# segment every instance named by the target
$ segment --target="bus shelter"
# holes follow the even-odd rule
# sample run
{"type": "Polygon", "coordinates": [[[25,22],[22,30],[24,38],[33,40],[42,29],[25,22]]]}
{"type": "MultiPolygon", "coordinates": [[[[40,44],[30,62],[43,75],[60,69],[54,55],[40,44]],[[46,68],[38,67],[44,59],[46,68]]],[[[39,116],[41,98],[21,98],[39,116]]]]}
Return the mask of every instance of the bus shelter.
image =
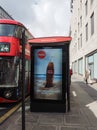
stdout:
{"type": "Polygon", "coordinates": [[[31,80],[30,99],[30,106],[31,112],[63,112],[70,111],[70,80],[69,61],[69,47],[71,39],[71,37],[62,37],[64,36],[58,37],[59,36],[55,37],[37,38],[36,38],[29,40],[29,42],[31,46],[31,80]]]}

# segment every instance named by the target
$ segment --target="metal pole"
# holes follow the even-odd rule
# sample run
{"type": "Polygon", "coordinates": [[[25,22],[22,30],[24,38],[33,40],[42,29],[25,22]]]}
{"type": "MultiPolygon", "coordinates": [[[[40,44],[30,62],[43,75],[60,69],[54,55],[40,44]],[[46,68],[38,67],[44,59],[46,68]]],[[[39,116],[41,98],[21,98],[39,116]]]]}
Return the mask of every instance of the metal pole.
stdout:
{"type": "Polygon", "coordinates": [[[23,31],[22,36],[22,130],[25,130],[25,31],[23,31]]]}
{"type": "MultiPolygon", "coordinates": [[[[67,63],[68,69],[68,81],[67,94],[67,98],[68,102],[67,100],[68,104],[68,113],[70,110],[70,74],[69,61],[69,45],[68,47],[68,53],[67,51],[68,55],[68,65],[67,63]]],[[[70,43],[69,42],[69,44],[70,44],[70,43]]]]}

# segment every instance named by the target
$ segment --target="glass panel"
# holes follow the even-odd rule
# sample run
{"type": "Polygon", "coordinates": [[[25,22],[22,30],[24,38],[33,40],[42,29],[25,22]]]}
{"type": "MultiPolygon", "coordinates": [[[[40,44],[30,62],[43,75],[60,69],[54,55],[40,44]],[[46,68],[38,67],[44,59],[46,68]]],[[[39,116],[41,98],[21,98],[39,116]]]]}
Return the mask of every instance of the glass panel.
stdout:
{"type": "Polygon", "coordinates": [[[94,78],[96,78],[97,80],[97,53],[95,53],[94,56],[94,78]]]}
{"type": "Polygon", "coordinates": [[[20,76],[18,76],[19,70],[18,72],[19,68],[19,61],[18,63],[15,57],[0,57],[0,87],[2,87],[2,84],[5,88],[7,84],[8,85],[17,85],[18,81],[18,77],[20,76]]]}
{"type": "Polygon", "coordinates": [[[94,77],[94,67],[93,63],[91,64],[89,64],[89,68],[91,73],[90,76],[92,80],[94,77]]]}
{"type": "Polygon", "coordinates": [[[19,26],[17,26],[15,33],[15,37],[20,38],[21,40],[22,37],[23,27],[19,26]]]}
{"type": "Polygon", "coordinates": [[[15,28],[17,26],[13,25],[5,24],[0,24],[0,36],[14,36],[15,28]]]}
{"type": "Polygon", "coordinates": [[[79,69],[78,67],[79,73],[79,74],[83,74],[83,59],[80,59],[78,62],[79,67],[78,65],[79,69]]]}
{"type": "Polygon", "coordinates": [[[50,48],[36,49],[34,51],[34,97],[37,99],[45,99],[58,100],[62,99],[62,48],[52,48],[54,47],[50,48]]]}
{"type": "Polygon", "coordinates": [[[93,55],[92,55],[88,57],[88,63],[92,63],[93,61],[93,55]]]}

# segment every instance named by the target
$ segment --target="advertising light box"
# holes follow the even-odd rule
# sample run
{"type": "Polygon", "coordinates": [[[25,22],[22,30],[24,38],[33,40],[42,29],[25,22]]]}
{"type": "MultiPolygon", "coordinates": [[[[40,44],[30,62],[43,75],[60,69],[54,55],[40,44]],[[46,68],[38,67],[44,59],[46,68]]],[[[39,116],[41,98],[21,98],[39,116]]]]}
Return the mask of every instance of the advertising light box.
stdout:
{"type": "Polygon", "coordinates": [[[56,112],[66,111],[66,97],[68,81],[69,65],[68,50],[69,52],[69,44],[63,44],[65,43],[59,44],[61,43],[53,44],[49,43],[47,44],[32,44],[31,51],[31,89],[30,93],[31,101],[31,111],[47,111],[45,112],[51,111],[56,112]]]}

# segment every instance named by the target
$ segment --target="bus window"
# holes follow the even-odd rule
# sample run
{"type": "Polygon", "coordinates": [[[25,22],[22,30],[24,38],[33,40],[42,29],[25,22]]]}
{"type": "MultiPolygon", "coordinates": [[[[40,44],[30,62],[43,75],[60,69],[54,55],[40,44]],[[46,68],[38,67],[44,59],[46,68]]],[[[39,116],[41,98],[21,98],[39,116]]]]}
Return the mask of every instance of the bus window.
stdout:
{"type": "Polygon", "coordinates": [[[15,29],[16,25],[6,24],[0,24],[0,36],[13,36],[14,34],[15,29]]]}
{"type": "Polygon", "coordinates": [[[15,33],[15,37],[20,38],[21,40],[23,29],[23,27],[19,26],[17,26],[15,33]]]}
{"type": "Polygon", "coordinates": [[[3,84],[8,85],[8,84],[12,85],[16,85],[18,82],[17,76],[18,78],[19,76],[18,77],[19,70],[18,72],[19,68],[19,63],[17,64],[13,61],[15,61],[14,58],[15,57],[5,57],[7,58],[3,57],[1,58],[0,59],[0,68],[1,66],[0,73],[0,84],[3,84]]]}

